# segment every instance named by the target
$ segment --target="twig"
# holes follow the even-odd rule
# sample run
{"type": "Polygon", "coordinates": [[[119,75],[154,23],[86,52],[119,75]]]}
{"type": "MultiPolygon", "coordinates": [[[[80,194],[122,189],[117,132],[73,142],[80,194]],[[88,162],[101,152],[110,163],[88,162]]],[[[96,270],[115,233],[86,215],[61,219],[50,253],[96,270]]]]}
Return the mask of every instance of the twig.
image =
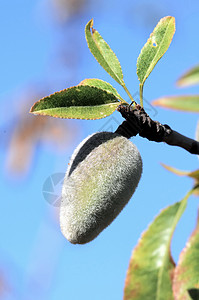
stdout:
{"type": "Polygon", "coordinates": [[[165,142],[169,145],[176,146],[183,148],[192,154],[199,154],[199,142],[189,138],[173,130],[167,125],[163,125],[157,121],[153,121],[141,106],[138,104],[134,107],[127,105],[120,105],[117,109],[126,120],[121,124],[115,132],[120,134],[128,138],[129,138],[138,134],[143,137],[151,141],[161,142],[165,142]]]}

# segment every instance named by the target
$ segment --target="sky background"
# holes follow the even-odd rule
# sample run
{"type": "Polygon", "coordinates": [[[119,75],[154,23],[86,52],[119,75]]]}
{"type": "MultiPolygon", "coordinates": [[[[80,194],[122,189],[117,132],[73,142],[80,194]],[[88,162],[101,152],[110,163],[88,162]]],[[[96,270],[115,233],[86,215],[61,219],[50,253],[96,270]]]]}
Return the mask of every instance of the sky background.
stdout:
{"type": "MultiPolygon", "coordinates": [[[[94,300],[122,300],[125,277],[131,254],[141,234],[162,208],[182,199],[194,183],[189,179],[175,176],[161,167],[160,162],[185,170],[194,170],[198,168],[198,157],[190,154],[179,148],[147,141],[139,137],[133,139],[141,154],[143,161],[143,174],[137,190],[128,204],[114,222],[93,241],[85,245],[71,245],[61,234],[59,226],[59,209],[56,205],[61,191],[61,179],[66,171],[69,159],[75,147],[88,135],[98,131],[114,131],[122,120],[118,112],[107,118],[95,121],[65,120],[58,121],[49,117],[37,128],[36,117],[28,114],[30,106],[41,97],[76,84],[85,78],[99,78],[109,82],[128,100],[123,91],[95,60],[88,49],[84,35],[84,28],[89,19],[94,18],[94,26],[108,43],[117,55],[121,63],[126,84],[136,100],[139,85],[136,73],[136,61],[142,47],[160,18],[169,15],[176,17],[176,32],[168,51],[159,62],[146,82],[144,92],[145,108],[151,117],[194,139],[198,115],[151,107],[150,101],[164,95],[199,93],[198,87],[183,89],[176,89],[175,82],[182,73],[199,62],[198,20],[199,4],[197,0],[181,1],[129,1],[102,1],[98,0],[78,1],[83,5],[77,10],[74,5],[77,1],[66,1],[66,5],[59,9],[54,0],[18,1],[0,1],[0,24],[1,38],[0,59],[1,71],[0,98],[0,160],[1,164],[0,179],[1,202],[0,225],[0,299],[11,300],[41,300],[75,300],[79,299],[94,300]],[[58,181],[53,191],[48,190],[48,185],[55,177],[58,181]]],[[[176,263],[180,253],[195,225],[198,205],[198,199],[192,195],[189,200],[188,206],[176,230],[172,243],[172,253],[176,263]]]]}

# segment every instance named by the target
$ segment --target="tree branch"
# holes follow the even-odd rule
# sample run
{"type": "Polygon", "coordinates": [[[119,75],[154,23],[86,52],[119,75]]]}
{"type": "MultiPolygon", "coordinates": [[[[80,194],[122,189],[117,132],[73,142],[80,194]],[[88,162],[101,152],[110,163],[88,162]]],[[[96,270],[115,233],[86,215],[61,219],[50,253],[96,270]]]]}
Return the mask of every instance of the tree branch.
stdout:
{"type": "Polygon", "coordinates": [[[171,134],[167,136],[164,137],[163,142],[167,143],[168,145],[177,146],[183,148],[192,154],[199,154],[199,142],[198,142],[179,133],[173,130],[171,134]]]}
{"type": "Polygon", "coordinates": [[[120,134],[128,138],[135,136],[138,134],[143,137],[151,141],[161,142],[165,142],[169,145],[176,146],[180,147],[186,150],[192,154],[199,154],[199,142],[189,138],[173,130],[167,125],[163,125],[157,121],[153,121],[141,106],[137,104],[135,107],[128,105],[120,105],[117,109],[126,120],[119,126],[115,132],[120,134]]]}

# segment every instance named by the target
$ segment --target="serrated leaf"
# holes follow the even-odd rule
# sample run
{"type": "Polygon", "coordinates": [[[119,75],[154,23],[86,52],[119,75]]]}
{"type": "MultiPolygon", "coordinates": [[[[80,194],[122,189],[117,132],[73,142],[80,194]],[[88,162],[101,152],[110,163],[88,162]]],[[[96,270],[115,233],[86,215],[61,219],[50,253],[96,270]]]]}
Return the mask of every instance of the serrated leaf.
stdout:
{"type": "Polygon", "coordinates": [[[145,231],[133,252],[127,274],[124,293],[124,300],[141,300],[145,299],[162,300],[173,299],[172,286],[172,276],[174,268],[174,263],[171,256],[170,249],[171,240],[176,226],[187,205],[187,200],[191,192],[189,192],[184,199],[165,209],[158,215],[146,231],[145,231]]]}
{"type": "Polygon", "coordinates": [[[198,113],[199,111],[199,95],[184,95],[180,96],[170,96],[162,97],[156,100],[152,101],[152,105],[157,106],[161,106],[161,107],[173,109],[177,110],[190,112],[194,112],[198,113]]]}
{"type": "Polygon", "coordinates": [[[81,81],[79,85],[86,85],[96,87],[104,90],[108,92],[109,93],[113,94],[116,98],[121,100],[122,102],[126,102],[119,94],[115,88],[110,84],[109,83],[99,79],[83,79],[85,80],[81,81]]]}
{"type": "Polygon", "coordinates": [[[174,273],[173,285],[173,289],[175,297],[175,300],[183,300],[198,299],[199,293],[198,294],[199,284],[199,220],[198,220],[196,228],[189,239],[185,248],[180,255],[179,261],[174,273]]]}
{"type": "Polygon", "coordinates": [[[150,36],[147,42],[142,49],[140,54],[137,60],[137,72],[138,78],[141,84],[142,85],[143,85],[145,81],[157,63],[167,50],[172,40],[173,36],[175,32],[175,18],[170,16],[168,16],[161,19],[150,36]]]}
{"type": "Polygon", "coordinates": [[[104,40],[100,34],[93,28],[93,19],[92,18],[87,24],[85,28],[85,33],[88,46],[91,52],[98,62],[109,74],[114,79],[121,85],[123,86],[124,85],[122,69],[118,59],[115,54],[104,40]]]}
{"type": "Polygon", "coordinates": [[[176,83],[179,87],[186,87],[190,86],[197,85],[199,84],[199,65],[198,65],[194,67],[189,70],[183,75],[180,77],[176,83]]]}
{"type": "Polygon", "coordinates": [[[35,103],[31,108],[30,112],[35,114],[52,116],[53,117],[64,118],[71,119],[69,118],[78,119],[100,119],[105,117],[113,113],[120,103],[114,95],[103,90],[95,87],[89,86],[76,86],[55,93],[49,96],[43,98],[35,103]]]}

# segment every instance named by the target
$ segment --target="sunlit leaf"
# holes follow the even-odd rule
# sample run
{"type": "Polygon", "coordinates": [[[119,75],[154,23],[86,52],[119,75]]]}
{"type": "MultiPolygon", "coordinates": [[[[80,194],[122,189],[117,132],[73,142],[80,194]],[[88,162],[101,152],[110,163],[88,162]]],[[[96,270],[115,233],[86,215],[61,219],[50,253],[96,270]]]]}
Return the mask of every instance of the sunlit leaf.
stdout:
{"type": "Polygon", "coordinates": [[[170,249],[171,240],[176,226],[187,205],[187,200],[191,192],[189,192],[183,200],[163,210],[144,233],[132,254],[126,280],[124,294],[124,300],[140,300],[147,299],[160,300],[173,299],[172,286],[172,276],[174,268],[174,263],[171,256],[170,249]]]}
{"type": "Polygon", "coordinates": [[[199,65],[198,65],[194,67],[189,70],[183,75],[178,79],[177,84],[180,87],[186,87],[199,84],[199,65]]]}
{"type": "Polygon", "coordinates": [[[147,42],[142,49],[140,54],[137,60],[137,72],[138,78],[141,84],[143,85],[145,81],[157,63],[167,50],[172,40],[175,30],[175,18],[170,16],[168,16],[161,19],[150,36],[147,42]]]}
{"type": "Polygon", "coordinates": [[[103,118],[113,113],[119,104],[120,103],[116,97],[112,93],[108,93],[107,91],[94,87],[90,86],[78,86],[66,89],[43,98],[34,104],[29,112],[41,115],[46,115],[61,118],[87,119],[98,119],[103,118]]]}
{"type": "Polygon", "coordinates": [[[183,300],[198,299],[199,293],[198,294],[199,284],[199,220],[198,220],[196,228],[187,243],[185,248],[180,255],[179,262],[174,272],[173,287],[175,298],[175,300],[183,300]]]}
{"type": "Polygon", "coordinates": [[[93,19],[87,23],[87,24],[85,28],[85,33],[88,46],[91,52],[98,62],[109,74],[114,79],[120,84],[123,86],[124,85],[122,69],[118,59],[115,54],[101,36],[93,27],[93,19]]]}
{"type": "Polygon", "coordinates": [[[115,88],[110,84],[109,83],[99,79],[85,79],[78,85],[87,85],[96,87],[104,90],[108,92],[108,93],[112,93],[115,97],[119,99],[123,102],[125,102],[121,96],[119,94],[115,88]]]}
{"type": "Polygon", "coordinates": [[[168,96],[162,97],[152,102],[152,105],[156,106],[160,106],[166,108],[167,108],[184,111],[193,112],[199,112],[199,95],[183,95],[181,96],[168,96]]]}

